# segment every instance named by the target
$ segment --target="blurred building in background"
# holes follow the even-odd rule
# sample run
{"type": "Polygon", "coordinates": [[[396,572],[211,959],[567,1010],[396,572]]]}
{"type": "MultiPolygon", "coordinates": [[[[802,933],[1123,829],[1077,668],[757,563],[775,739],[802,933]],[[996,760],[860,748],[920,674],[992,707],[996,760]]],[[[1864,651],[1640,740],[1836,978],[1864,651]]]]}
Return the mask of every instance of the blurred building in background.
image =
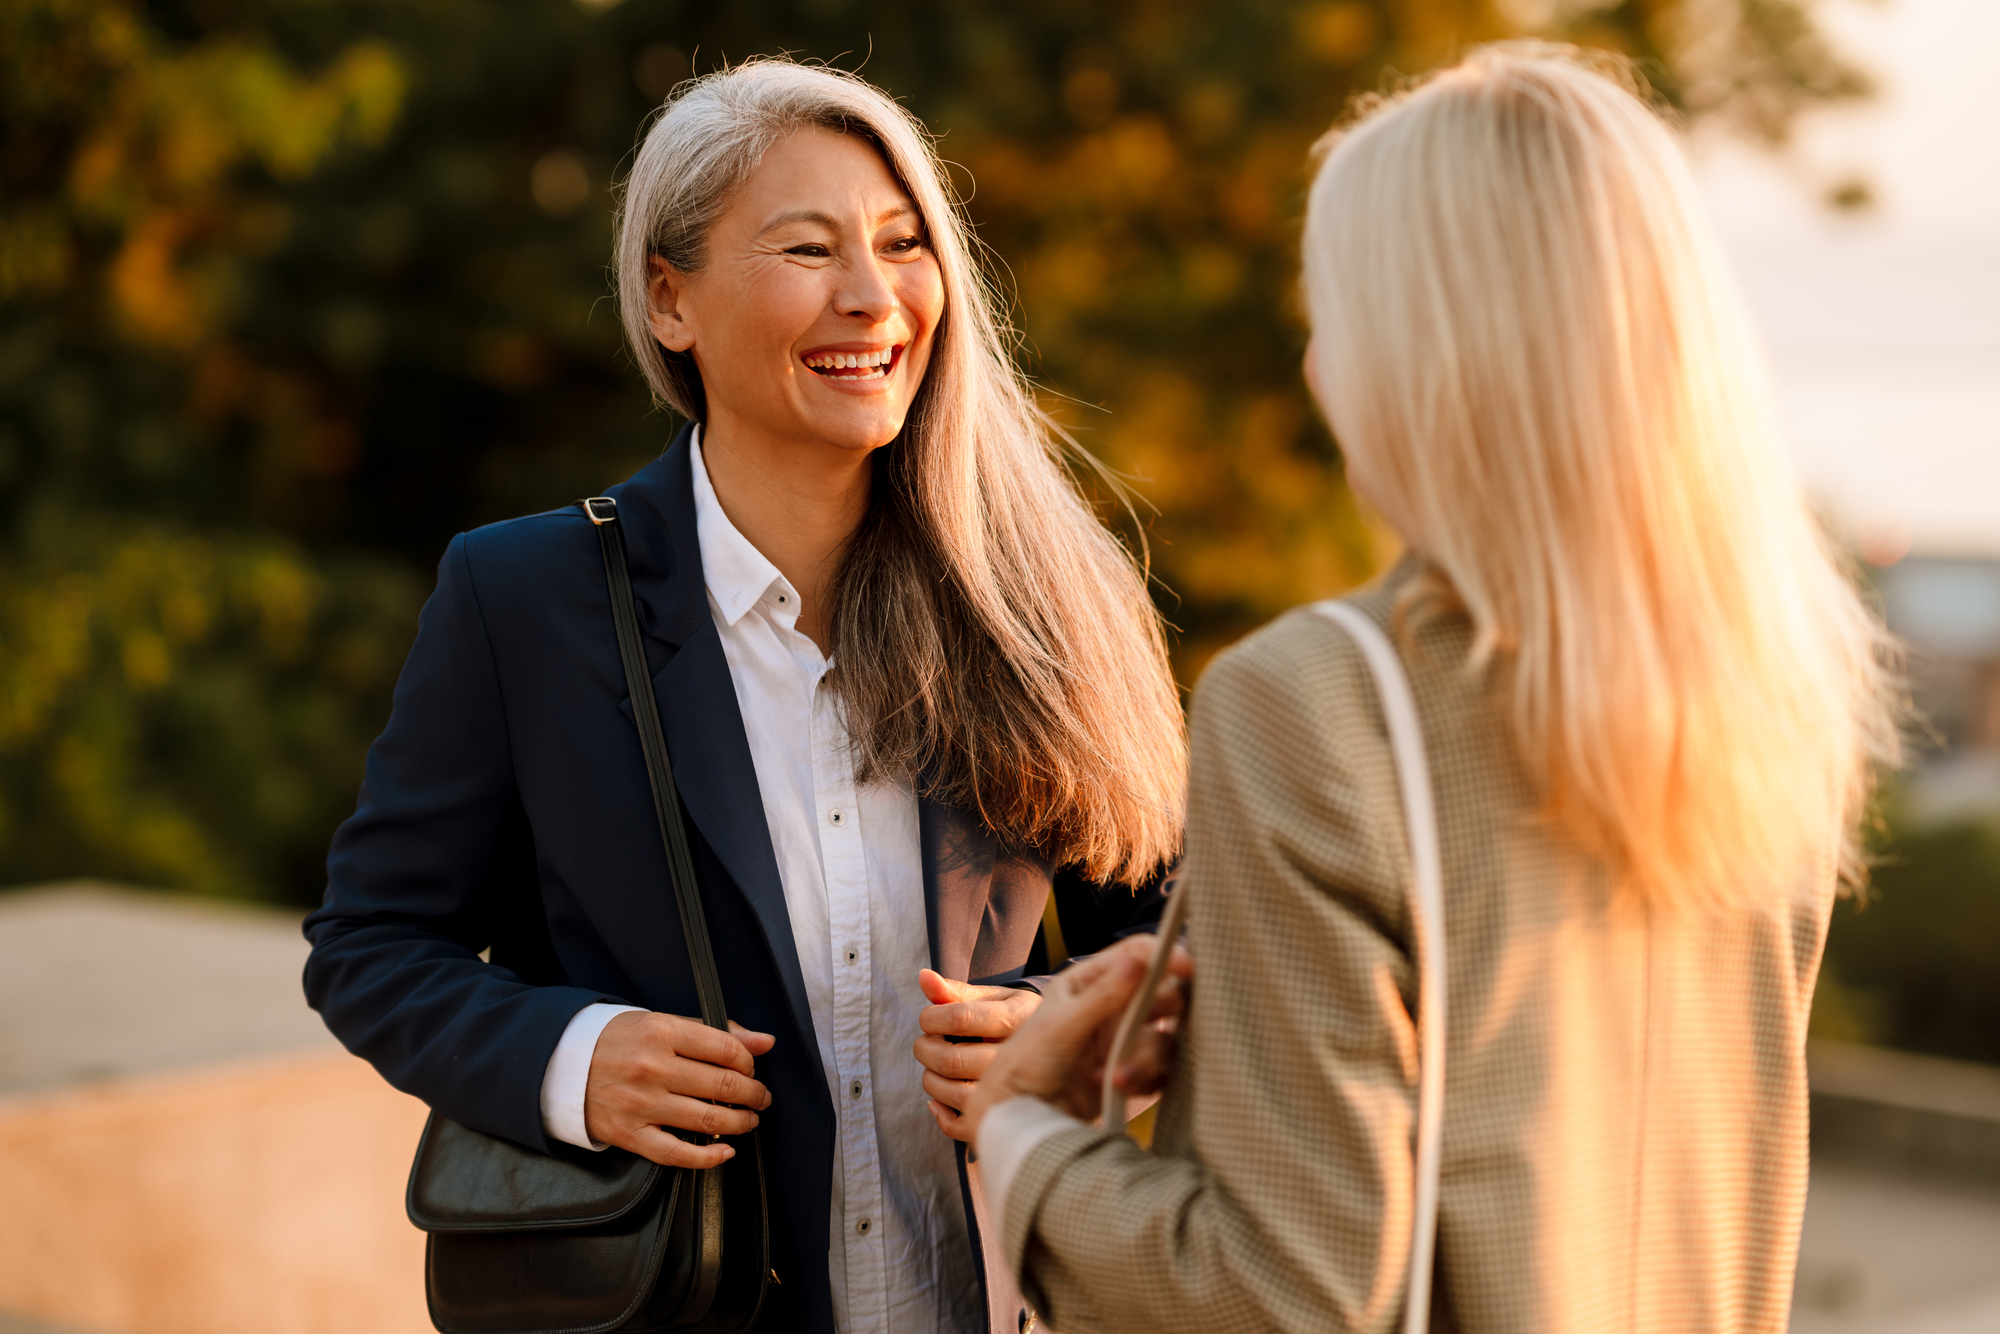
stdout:
{"type": "Polygon", "coordinates": [[[2000,811],[2000,555],[1981,557],[1908,556],[1876,574],[1890,628],[1908,647],[1914,700],[1927,726],[1919,735],[1916,765],[1908,783],[1908,817],[1925,825],[1994,818],[2000,811]]]}

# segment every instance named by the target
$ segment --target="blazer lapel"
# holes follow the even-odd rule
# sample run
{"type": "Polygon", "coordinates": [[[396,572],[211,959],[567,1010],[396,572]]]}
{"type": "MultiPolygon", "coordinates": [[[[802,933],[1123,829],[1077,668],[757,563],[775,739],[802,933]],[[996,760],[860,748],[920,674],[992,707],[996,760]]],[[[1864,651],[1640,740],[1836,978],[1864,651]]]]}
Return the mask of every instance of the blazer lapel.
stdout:
{"type": "Polygon", "coordinates": [[[932,966],[946,977],[977,982],[1008,982],[1021,975],[1050,892],[1053,869],[1047,859],[1029,850],[1003,850],[995,836],[974,815],[923,797],[918,811],[932,966]]]}
{"type": "Polygon", "coordinates": [[[685,427],[662,458],[610,493],[618,499],[643,631],[659,644],[648,646],[653,686],[677,786],[691,818],[754,912],[786,991],[790,1008],[811,1059],[818,1064],[818,1047],[786,901],[732,677],[708,605],[695,520],[691,472],[690,429],[685,427]]]}
{"type": "Polygon", "coordinates": [[[996,841],[980,822],[961,811],[926,797],[919,799],[919,824],[923,877],[932,967],[946,977],[966,981],[978,940],[993,871],[996,841]]]}
{"type": "Polygon", "coordinates": [[[694,635],[653,679],[677,783],[688,812],[754,911],[783,982],[798,1030],[817,1061],[818,1050],[797,949],[756,774],[721,641],[712,621],[694,635]]]}

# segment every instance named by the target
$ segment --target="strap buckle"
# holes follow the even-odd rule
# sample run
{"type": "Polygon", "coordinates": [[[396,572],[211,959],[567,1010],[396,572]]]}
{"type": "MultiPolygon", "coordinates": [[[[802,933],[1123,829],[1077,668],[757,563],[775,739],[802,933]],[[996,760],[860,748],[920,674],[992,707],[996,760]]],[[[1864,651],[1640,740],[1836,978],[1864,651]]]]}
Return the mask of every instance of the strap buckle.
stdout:
{"type": "Polygon", "coordinates": [[[595,525],[600,526],[618,521],[616,500],[610,497],[600,496],[583,499],[579,502],[585,513],[595,525]]]}

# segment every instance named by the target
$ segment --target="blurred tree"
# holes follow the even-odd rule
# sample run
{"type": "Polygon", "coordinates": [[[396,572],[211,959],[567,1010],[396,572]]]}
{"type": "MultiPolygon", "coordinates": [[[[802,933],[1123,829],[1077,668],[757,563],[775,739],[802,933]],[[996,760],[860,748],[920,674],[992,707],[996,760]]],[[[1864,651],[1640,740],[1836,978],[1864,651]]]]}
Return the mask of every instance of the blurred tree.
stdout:
{"type": "Polygon", "coordinates": [[[1383,546],[1343,489],[1338,458],[1300,388],[1292,249],[1307,148],[1352,94],[1480,40],[1533,31],[1629,50],[1683,106],[1777,140],[1798,109],[1862,87],[1814,38],[1804,0],[1633,0],[1597,5],[1528,0],[1020,0],[1006,7],[947,0],[889,21],[849,0],[527,0],[504,6],[437,0],[6,0],[0,13],[0,881],[85,873],[310,902],[328,833],[347,808],[435,558],[453,531],[602,488],[652,457],[674,425],[649,409],[607,302],[610,186],[648,111],[694,69],[775,50],[864,68],[943,134],[983,233],[1020,295],[1021,354],[1061,417],[1156,507],[1145,523],[1187,679],[1218,645],[1291,603],[1339,590],[1373,571],[1383,546]]]}

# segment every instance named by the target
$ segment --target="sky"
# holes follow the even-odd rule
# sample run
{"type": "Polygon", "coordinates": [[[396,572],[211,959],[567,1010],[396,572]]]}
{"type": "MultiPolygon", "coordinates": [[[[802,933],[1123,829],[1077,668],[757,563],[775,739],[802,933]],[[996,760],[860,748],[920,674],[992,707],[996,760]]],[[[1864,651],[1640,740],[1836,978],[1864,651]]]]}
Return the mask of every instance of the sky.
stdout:
{"type": "Polygon", "coordinates": [[[1816,8],[1822,25],[1880,84],[1879,95],[1864,107],[1818,113],[1806,121],[1792,146],[1778,156],[1708,134],[1695,144],[1695,164],[1714,219],[1769,348],[1784,430],[1808,486],[1876,559],[1904,552],[2000,556],[2000,102],[1993,89],[1994,52],[2000,51],[2000,0],[1823,0],[1816,8]],[[1822,202],[1830,185],[1857,176],[1871,184],[1876,203],[1860,212],[1838,212],[1822,202]]]}

